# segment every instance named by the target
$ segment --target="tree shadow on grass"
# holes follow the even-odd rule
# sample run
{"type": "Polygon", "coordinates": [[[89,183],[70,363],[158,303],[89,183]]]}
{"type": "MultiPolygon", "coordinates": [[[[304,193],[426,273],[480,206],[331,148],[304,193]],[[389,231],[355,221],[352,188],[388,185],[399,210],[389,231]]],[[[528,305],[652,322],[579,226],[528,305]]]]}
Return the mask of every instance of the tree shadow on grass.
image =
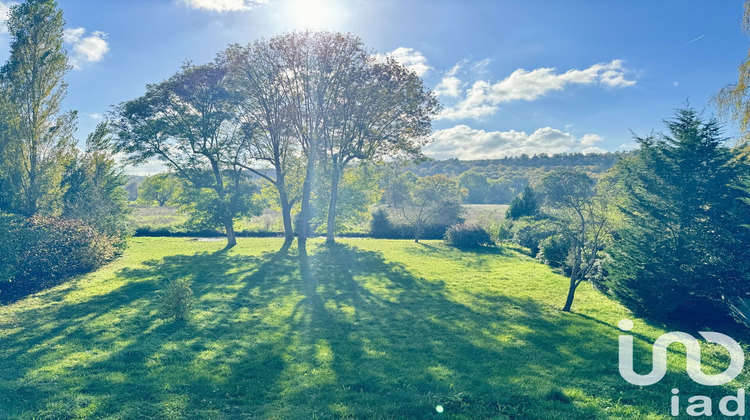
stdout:
{"type": "MultiPolygon", "coordinates": [[[[658,412],[673,383],[623,395],[623,382],[617,373],[617,332],[597,326],[599,321],[561,314],[534,300],[497,294],[474,294],[469,301],[457,299],[440,280],[417,277],[401,264],[388,261],[379,253],[339,244],[332,246],[310,246],[297,252],[287,246],[278,252],[253,257],[229,252],[169,256],[117,274],[130,281],[116,290],[79,303],[29,310],[24,314],[23,329],[0,339],[11,365],[0,374],[0,406],[7,403],[18,413],[51,417],[78,412],[92,417],[213,418],[432,418],[439,404],[448,416],[536,418],[604,418],[609,414],[600,406],[582,404],[581,400],[601,398],[614,404],[619,400],[658,412]],[[190,277],[197,304],[190,320],[182,325],[165,321],[159,307],[160,279],[190,277]],[[557,388],[578,394],[575,401],[557,401],[546,396],[557,388]],[[18,396],[26,402],[10,401],[18,396]]],[[[439,258],[451,258],[470,269],[472,262],[451,252],[439,258]]],[[[11,416],[1,408],[0,417],[11,416]]],[[[441,247],[428,252],[446,252],[441,247]]]]}
{"type": "MultiPolygon", "coordinates": [[[[249,372],[261,372],[265,380],[271,380],[282,364],[273,348],[278,345],[273,339],[246,345],[256,322],[248,316],[242,323],[235,318],[238,312],[247,312],[272,300],[282,291],[275,290],[273,278],[287,276],[297,270],[293,260],[284,263],[289,247],[287,243],[279,252],[259,256],[233,255],[227,252],[169,256],[160,260],[147,261],[141,268],[120,270],[117,275],[130,280],[124,286],[77,303],[65,302],[51,307],[47,305],[22,312],[14,324],[20,327],[0,338],[4,367],[0,376],[0,418],[11,417],[2,407],[12,407],[18,415],[64,416],[76,411],[83,412],[95,404],[98,408],[93,413],[118,413],[123,416],[163,418],[188,416],[191,405],[201,405],[206,414],[211,412],[211,401],[228,402],[237,391],[238,381],[224,391],[223,398],[215,398],[219,388],[210,384],[227,381],[225,375],[240,371],[249,381],[254,377],[249,372]],[[181,325],[164,319],[160,299],[163,292],[163,279],[190,278],[197,304],[193,316],[198,319],[181,325]],[[244,280],[263,288],[263,294],[258,296],[242,295],[249,287],[244,280]],[[256,368],[238,362],[250,351],[254,351],[256,368]],[[211,374],[214,364],[221,367],[221,379],[211,374]]],[[[50,293],[50,301],[62,302],[73,289],[50,293]]],[[[262,394],[267,385],[252,391],[262,394]]]]}
{"type": "MultiPolygon", "coordinates": [[[[388,417],[428,418],[438,414],[434,409],[438,404],[449,414],[484,418],[523,412],[540,403],[531,396],[572,385],[560,379],[583,376],[576,385],[586,392],[600,393],[604,382],[613,385],[622,380],[616,374],[616,337],[594,333],[582,340],[593,345],[587,346],[571,338],[565,322],[538,316],[547,309],[534,300],[499,295],[473,308],[455,301],[440,281],[430,281],[416,277],[401,265],[386,261],[380,254],[338,244],[318,249],[309,255],[299,252],[300,274],[304,283],[305,297],[296,312],[302,313],[294,327],[302,336],[293,362],[299,365],[295,372],[309,374],[294,381],[283,381],[277,392],[285,394],[288,407],[305,408],[304,414],[325,417],[348,416],[357,418],[388,417]],[[592,366],[591,360],[606,361],[606,366],[592,366]]],[[[570,406],[553,408],[563,413],[581,413],[570,406]]],[[[292,412],[281,410],[273,413],[279,417],[292,416],[292,412]]],[[[593,416],[605,414],[594,409],[587,414],[593,416]]],[[[621,395],[611,395],[615,402],[621,395]]]]}

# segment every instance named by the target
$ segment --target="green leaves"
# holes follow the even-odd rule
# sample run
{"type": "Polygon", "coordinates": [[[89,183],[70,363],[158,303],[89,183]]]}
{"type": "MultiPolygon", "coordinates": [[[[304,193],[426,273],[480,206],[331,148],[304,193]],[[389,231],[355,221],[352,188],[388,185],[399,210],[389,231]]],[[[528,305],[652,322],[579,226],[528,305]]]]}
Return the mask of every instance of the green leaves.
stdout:
{"type": "Polygon", "coordinates": [[[739,188],[748,171],[747,164],[733,154],[732,150],[723,147],[718,124],[714,120],[704,121],[692,108],[677,110],[674,119],[666,121],[667,133],[640,139],[641,148],[638,154],[617,164],[614,177],[622,192],[621,210],[623,222],[610,249],[613,258],[609,268],[614,292],[633,307],[661,317],[701,320],[726,314],[726,299],[743,296],[749,291],[746,280],[750,272],[750,231],[740,227],[748,223],[747,193],[739,188]]]}
{"type": "Polygon", "coordinates": [[[61,106],[67,87],[63,79],[69,68],[66,53],[62,45],[62,34],[64,22],[62,12],[53,0],[29,0],[11,7],[7,23],[9,33],[11,37],[11,52],[8,61],[0,70],[3,105],[0,109],[1,136],[0,144],[4,157],[15,166],[9,169],[14,173],[9,177],[4,177],[3,186],[7,196],[0,202],[6,210],[31,215],[42,212],[50,215],[58,211],[63,190],[61,184],[62,171],[72,153],[74,146],[72,135],[75,129],[76,112],[61,115],[61,106]]]}

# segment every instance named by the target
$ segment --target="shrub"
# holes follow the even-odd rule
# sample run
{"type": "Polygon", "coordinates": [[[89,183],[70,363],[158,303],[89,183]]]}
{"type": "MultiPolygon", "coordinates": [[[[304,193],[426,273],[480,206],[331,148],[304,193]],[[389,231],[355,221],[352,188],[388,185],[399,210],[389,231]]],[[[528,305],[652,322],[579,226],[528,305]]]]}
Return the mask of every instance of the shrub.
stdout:
{"type": "MultiPolygon", "coordinates": [[[[393,223],[385,210],[381,208],[373,212],[370,227],[369,236],[374,238],[393,239],[414,239],[414,227],[410,225],[401,223],[393,223]]],[[[428,240],[435,239],[442,239],[449,226],[442,224],[431,224],[424,227],[419,239],[424,239],[428,240]]]]}
{"type": "Polygon", "coordinates": [[[529,186],[526,186],[522,193],[515,197],[511,202],[506,212],[506,218],[512,220],[530,216],[536,216],[539,212],[539,199],[536,192],[529,186]]]}
{"type": "MultiPolygon", "coordinates": [[[[17,227],[21,225],[23,221],[22,218],[8,214],[0,213],[0,292],[7,287],[7,284],[14,280],[17,260],[19,250],[16,241],[19,240],[17,227]]],[[[0,293],[0,299],[3,295],[0,293]]]]}
{"type": "Polygon", "coordinates": [[[561,235],[552,235],[540,241],[539,246],[539,253],[537,257],[544,263],[554,267],[564,267],[570,250],[570,241],[561,235]]]}
{"type": "Polygon", "coordinates": [[[452,225],[445,233],[444,240],[447,245],[462,249],[467,249],[478,248],[489,245],[493,245],[493,242],[488,232],[478,226],[465,224],[452,225]]]}
{"type": "Polygon", "coordinates": [[[512,239],[512,234],[510,231],[510,226],[513,222],[506,219],[496,210],[485,210],[479,214],[476,220],[476,224],[481,227],[489,233],[491,238],[495,242],[500,242],[512,239]]]}
{"type": "Polygon", "coordinates": [[[522,219],[513,222],[511,229],[513,236],[513,242],[514,242],[530,250],[530,254],[533,258],[539,253],[540,247],[540,243],[546,238],[554,234],[555,233],[550,226],[542,221],[530,219],[522,219]]]}
{"type": "Polygon", "coordinates": [[[372,215],[372,218],[370,224],[370,236],[377,238],[385,238],[391,230],[391,224],[386,211],[382,208],[378,208],[372,215]]]}
{"type": "Polygon", "coordinates": [[[513,233],[511,229],[512,225],[513,224],[505,222],[499,224],[497,231],[497,236],[496,240],[499,242],[508,241],[512,240],[513,236],[513,233]]]}
{"type": "Polygon", "coordinates": [[[190,286],[190,282],[186,277],[173,280],[169,280],[163,293],[162,298],[162,309],[166,318],[178,321],[183,321],[188,319],[193,303],[193,292],[190,286]]]}
{"type": "Polygon", "coordinates": [[[116,257],[118,252],[116,246],[118,239],[100,233],[80,220],[55,218],[36,216],[25,220],[14,216],[3,216],[0,220],[0,238],[3,254],[0,258],[0,295],[3,300],[18,298],[58,284],[73,276],[91,271],[110,261],[116,257]]]}

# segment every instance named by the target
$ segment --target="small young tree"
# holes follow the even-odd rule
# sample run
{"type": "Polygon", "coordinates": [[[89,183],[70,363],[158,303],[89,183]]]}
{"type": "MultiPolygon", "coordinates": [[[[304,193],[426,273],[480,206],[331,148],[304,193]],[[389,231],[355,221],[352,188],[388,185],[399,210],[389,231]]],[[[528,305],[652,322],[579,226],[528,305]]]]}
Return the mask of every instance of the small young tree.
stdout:
{"type": "Polygon", "coordinates": [[[456,181],[441,174],[419,178],[414,182],[407,174],[395,179],[388,195],[388,204],[398,211],[399,215],[413,228],[415,242],[419,242],[426,227],[432,225],[441,224],[449,226],[458,222],[463,209],[461,205],[463,199],[467,194],[466,190],[461,188],[456,181]]]}
{"type": "Polygon", "coordinates": [[[595,187],[596,181],[584,172],[566,169],[548,173],[541,181],[540,188],[544,197],[544,212],[559,234],[569,242],[569,249],[566,263],[570,270],[568,294],[562,311],[570,312],[577,287],[584,281],[595,266],[608,233],[607,207],[608,201],[604,196],[597,194],[595,187]]]}
{"type": "Polygon", "coordinates": [[[265,206],[258,197],[259,189],[246,173],[242,173],[239,180],[225,179],[225,183],[232,186],[231,193],[226,195],[224,199],[220,198],[215,188],[199,188],[192,186],[180,187],[174,201],[179,207],[180,212],[186,213],[189,217],[186,223],[190,228],[200,230],[222,228],[227,218],[237,219],[242,217],[259,216],[265,206]]]}
{"type": "MultiPolygon", "coordinates": [[[[126,216],[130,211],[127,201],[127,193],[124,187],[126,183],[126,177],[112,155],[110,133],[107,123],[100,123],[95,131],[88,136],[85,151],[78,154],[66,172],[62,182],[66,192],[62,198],[63,205],[62,212],[63,217],[81,220],[108,236],[123,239],[125,234],[128,230],[128,224],[126,216]]],[[[119,244],[124,245],[124,241],[119,244]]]]}
{"type": "Polygon", "coordinates": [[[179,185],[179,180],[173,174],[167,173],[162,173],[146,177],[138,188],[138,198],[140,202],[150,205],[156,203],[160,208],[172,202],[178,193],[179,185]]]}

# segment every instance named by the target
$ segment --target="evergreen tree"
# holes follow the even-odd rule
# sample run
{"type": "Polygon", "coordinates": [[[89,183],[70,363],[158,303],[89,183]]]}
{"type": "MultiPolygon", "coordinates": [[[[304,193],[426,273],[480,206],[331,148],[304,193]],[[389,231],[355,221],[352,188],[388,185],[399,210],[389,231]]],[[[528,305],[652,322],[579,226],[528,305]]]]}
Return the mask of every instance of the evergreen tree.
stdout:
{"type": "Polygon", "coordinates": [[[694,110],[688,108],[678,110],[674,119],[666,122],[668,133],[637,139],[641,147],[637,155],[621,162],[615,169],[624,193],[624,201],[621,207],[624,220],[610,249],[612,260],[609,270],[614,293],[638,309],[659,316],[671,318],[693,317],[703,319],[725,312],[725,300],[746,295],[749,290],[747,279],[750,272],[750,233],[740,227],[748,222],[748,206],[740,199],[748,195],[738,188],[746,171],[745,164],[735,157],[730,149],[723,147],[719,126],[715,120],[704,122],[694,110]]]}
{"type": "Polygon", "coordinates": [[[522,217],[538,215],[539,209],[539,200],[536,193],[531,187],[527,185],[522,192],[512,200],[506,212],[506,218],[511,219],[518,219],[522,217]]]}

